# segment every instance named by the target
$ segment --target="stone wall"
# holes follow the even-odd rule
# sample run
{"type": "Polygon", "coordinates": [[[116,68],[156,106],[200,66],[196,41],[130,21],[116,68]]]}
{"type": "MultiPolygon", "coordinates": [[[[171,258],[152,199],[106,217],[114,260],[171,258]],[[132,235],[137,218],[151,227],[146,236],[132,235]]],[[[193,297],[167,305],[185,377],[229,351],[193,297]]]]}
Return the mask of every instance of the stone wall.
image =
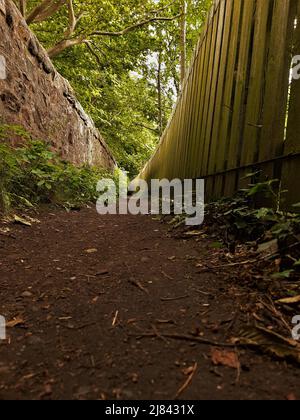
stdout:
{"type": "Polygon", "coordinates": [[[68,82],[57,72],[44,50],[26,24],[19,11],[11,0],[0,0],[0,123],[22,126],[36,138],[48,141],[52,146],[64,159],[76,164],[86,163],[112,169],[115,165],[114,159],[103,139],[91,119],[83,110],[68,82]]]}

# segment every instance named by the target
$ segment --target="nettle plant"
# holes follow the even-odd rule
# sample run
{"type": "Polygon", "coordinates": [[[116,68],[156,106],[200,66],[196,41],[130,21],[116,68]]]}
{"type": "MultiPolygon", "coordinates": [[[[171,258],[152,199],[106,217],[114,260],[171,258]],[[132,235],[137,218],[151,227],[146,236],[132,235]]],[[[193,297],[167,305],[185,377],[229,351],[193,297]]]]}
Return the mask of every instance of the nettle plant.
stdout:
{"type": "Polygon", "coordinates": [[[113,175],[100,169],[87,166],[77,167],[69,163],[62,160],[55,152],[51,151],[49,146],[44,142],[31,139],[29,135],[23,132],[21,128],[2,126],[0,130],[0,210],[5,213],[12,207],[33,207],[42,204],[55,204],[70,207],[77,206],[89,202],[94,202],[97,198],[96,185],[100,178],[112,176],[113,175]],[[25,141],[23,145],[15,148],[12,147],[7,140],[12,131],[22,137],[25,141]]]}

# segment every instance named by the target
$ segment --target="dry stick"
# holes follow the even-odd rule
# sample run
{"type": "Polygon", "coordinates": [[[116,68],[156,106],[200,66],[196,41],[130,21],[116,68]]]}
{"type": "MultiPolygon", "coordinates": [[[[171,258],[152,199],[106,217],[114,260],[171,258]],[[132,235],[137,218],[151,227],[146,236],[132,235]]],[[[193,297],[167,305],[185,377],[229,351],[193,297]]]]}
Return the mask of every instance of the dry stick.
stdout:
{"type": "Polygon", "coordinates": [[[190,296],[188,295],[184,295],[186,296],[182,296],[171,298],[173,297],[169,298],[161,298],[161,301],[165,302],[169,302],[178,300],[182,300],[187,298],[190,296]]]}
{"type": "Polygon", "coordinates": [[[137,287],[142,291],[149,296],[149,291],[143,286],[142,285],[139,281],[135,280],[135,278],[134,278],[131,270],[128,264],[125,261],[125,267],[126,265],[127,269],[132,276],[128,281],[129,281],[129,283],[137,287]]]}
{"type": "Polygon", "coordinates": [[[162,272],[163,276],[170,280],[174,280],[174,278],[170,276],[166,273],[163,271],[162,272]]]}
{"type": "Polygon", "coordinates": [[[140,282],[132,278],[128,280],[130,284],[131,284],[137,287],[142,291],[148,295],[149,297],[149,291],[143,286],[142,286],[140,282]]]}
{"type": "Polygon", "coordinates": [[[117,322],[119,311],[117,310],[113,319],[112,326],[115,327],[117,322]]]}
{"type": "Polygon", "coordinates": [[[194,291],[200,294],[207,296],[214,296],[213,293],[207,292],[202,291],[198,289],[194,289],[194,291]]]}
{"type": "Polygon", "coordinates": [[[247,261],[232,263],[225,264],[217,266],[211,267],[209,268],[214,269],[222,268],[233,267],[238,266],[245,265],[253,263],[257,263],[257,260],[247,260],[247,261]]]}
{"type": "Polygon", "coordinates": [[[158,330],[155,325],[151,325],[152,328],[157,337],[159,338],[167,344],[169,344],[169,341],[163,336],[162,336],[158,330]]]}
{"type": "Polygon", "coordinates": [[[286,321],[281,313],[277,310],[271,297],[269,295],[268,298],[269,302],[270,300],[270,305],[265,302],[261,299],[259,300],[262,304],[264,306],[274,315],[278,317],[278,318],[282,323],[289,333],[290,333],[290,326],[286,321]]]}
{"type": "Polygon", "coordinates": [[[87,323],[77,327],[71,327],[67,325],[63,325],[62,323],[61,327],[64,328],[72,330],[80,330],[93,326],[98,324],[95,322],[89,322],[91,323],[87,323]]]}
{"type": "MultiPolygon", "coordinates": [[[[236,384],[239,384],[241,376],[241,365],[240,361],[239,362],[238,364],[237,371],[236,384]]],[[[240,356],[239,355],[238,351],[236,348],[236,352],[238,359],[238,360],[240,360],[240,356]]]]}
{"type": "MultiPolygon", "coordinates": [[[[165,333],[165,334],[160,333],[161,338],[162,337],[183,341],[187,341],[202,344],[209,345],[217,347],[222,347],[233,348],[237,346],[236,344],[224,343],[219,343],[212,340],[202,338],[198,337],[194,337],[186,335],[176,334],[165,333]]],[[[157,336],[156,334],[150,333],[145,333],[143,334],[135,335],[131,335],[138,339],[145,338],[156,338],[157,336]]]]}
{"type": "Polygon", "coordinates": [[[199,364],[195,363],[193,370],[186,381],[178,391],[175,396],[175,399],[178,399],[182,393],[186,390],[191,383],[197,370],[199,364]]]}

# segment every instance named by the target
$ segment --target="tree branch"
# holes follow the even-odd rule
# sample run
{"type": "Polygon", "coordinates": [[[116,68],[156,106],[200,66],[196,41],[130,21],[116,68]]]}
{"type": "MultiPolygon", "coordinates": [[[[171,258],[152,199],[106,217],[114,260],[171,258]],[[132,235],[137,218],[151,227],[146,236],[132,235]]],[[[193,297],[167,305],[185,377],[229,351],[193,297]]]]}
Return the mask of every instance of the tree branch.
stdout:
{"type": "Polygon", "coordinates": [[[42,3],[37,6],[33,9],[29,15],[26,20],[28,25],[40,22],[50,17],[60,9],[66,2],[66,0],[43,0],[42,3]]]}
{"type": "Polygon", "coordinates": [[[69,15],[69,26],[66,32],[65,33],[65,38],[67,38],[71,36],[74,32],[76,28],[77,24],[77,20],[75,15],[73,3],[73,0],[67,0],[68,11],[69,15]]]}
{"type": "Polygon", "coordinates": [[[181,14],[176,16],[170,17],[153,17],[130,26],[121,31],[117,32],[94,31],[88,35],[83,35],[79,37],[70,39],[64,39],[57,44],[53,47],[48,50],[48,54],[50,58],[53,58],[62,52],[66,49],[78,45],[83,44],[89,41],[89,38],[97,36],[118,37],[123,36],[152,22],[161,21],[173,21],[179,18],[181,14]]]}
{"type": "Polygon", "coordinates": [[[48,54],[50,58],[52,58],[56,56],[65,50],[71,47],[85,43],[87,41],[84,36],[79,38],[69,39],[65,39],[61,41],[53,47],[48,50],[48,54]]]}
{"type": "Polygon", "coordinates": [[[84,43],[88,48],[91,53],[95,58],[97,62],[100,67],[102,66],[102,63],[100,58],[97,53],[96,53],[92,47],[91,42],[89,41],[84,41],[84,43]]]}
{"type": "Polygon", "coordinates": [[[89,36],[102,36],[119,37],[125,35],[150,23],[160,21],[173,21],[181,17],[181,14],[171,17],[153,17],[143,21],[139,22],[128,27],[120,31],[115,32],[97,31],[92,32],[89,36]]]}

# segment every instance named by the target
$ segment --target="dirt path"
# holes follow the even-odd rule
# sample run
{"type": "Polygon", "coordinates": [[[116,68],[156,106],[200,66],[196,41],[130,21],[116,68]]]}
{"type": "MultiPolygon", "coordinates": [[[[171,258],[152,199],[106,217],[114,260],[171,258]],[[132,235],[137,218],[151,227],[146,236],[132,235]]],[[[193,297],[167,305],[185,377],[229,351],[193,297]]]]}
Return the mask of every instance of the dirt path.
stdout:
{"type": "Polygon", "coordinates": [[[13,226],[8,234],[0,234],[0,314],[11,320],[17,317],[22,323],[8,330],[9,342],[0,342],[0,399],[7,399],[105,399],[173,399],[188,377],[194,375],[191,381],[179,397],[183,399],[236,399],[273,398],[284,399],[299,395],[299,369],[248,350],[239,350],[238,355],[242,370],[211,364],[212,346],[159,337],[161,332],[184,334],[194,334],[201,338],[223,342],[232,336],[233,330],[240,327],[233,322],[242,299],[246,302],[250,298],[244,288],[240,290],[227,279],[212,273],[199,273],[199,265],[211,256],[210,240],[198,243],[171,238],[167,227],[149,217],[115,216],[100,217],[92,210],[68,213],[61,211],[39,215],[40,223],[31,227],[13,226]],[[147,333],[157,334],[154,338],[138,338],[133,335],[147,333]]]}

